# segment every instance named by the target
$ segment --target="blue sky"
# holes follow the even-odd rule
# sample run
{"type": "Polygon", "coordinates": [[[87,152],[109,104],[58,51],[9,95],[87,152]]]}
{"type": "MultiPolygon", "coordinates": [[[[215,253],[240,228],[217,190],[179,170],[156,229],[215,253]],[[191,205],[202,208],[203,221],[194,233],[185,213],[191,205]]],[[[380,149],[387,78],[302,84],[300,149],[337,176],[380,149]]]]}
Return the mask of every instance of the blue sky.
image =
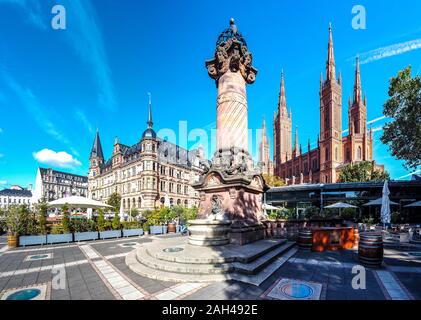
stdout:
{"type": "MultiPolygon", "coordinates": [[[[88,158],[96,127],[98,127],[106,157],[110,155],[115,135],[123,143],[131,145],[137,142],[146,126],[147,92],[152,92],[155,129],[170,128],[178,132],[179,120],[187,121],[188,129],[203,128],[208,131],[215,126],[215,109],[216,89],[204,66],[204,60],[212,58],[217,37],[228,25],[230,17],[234,17],[253,54],[254,65],[259,71],[255,84],[248,87],[249,127],[254,130],[261,128],[262,116],[266,117],[270,138],[272,142],[272,115],[277,106],[281,69],[285,72],[288,105],[292,108],[294,126],[299,125],[299,139],[305,151],[309,137],[314,144],[319,130],[319,100],[318,96],[320,72],[324,71],[327,52],[328,26],[332,21],[337,71],[341,70],[343,78],[343,129],[347,128],[347,99],[353,90],[355,56],[359,53],[364,63],[361,67],[363,90],[367,92],[369,121],[382,118],[382,107],[386,99],[389,78],[408,65],[412,65],[414,74],[421,72],[421,25],[419,21],[421,1],[409,1],[289,1],[213,1],[211,5],[206,1],[56,0],[0,0],[0,133],[0,188],[15,184],[27,185],[34,182],[37,166],[48,166],[79,174],[86,174],[89,166],[88,158]],[[51,9],[56,3],[66,7],[66,30],[54,30],[51,26],[51,9]],[[365,30],[353,30],[351,8],[357,4],[365,5],[367,22],[365,30]]],[[[374,154],[377,161],[384,164],[393,178],[403,178],[410,173],[404,169],[401,162],[394,160],[379,140],[382,126],[388,119],[373,121],[375,141],[374,154]]],[[[253,140],[252,153],[256,150],[253,140]]]]}

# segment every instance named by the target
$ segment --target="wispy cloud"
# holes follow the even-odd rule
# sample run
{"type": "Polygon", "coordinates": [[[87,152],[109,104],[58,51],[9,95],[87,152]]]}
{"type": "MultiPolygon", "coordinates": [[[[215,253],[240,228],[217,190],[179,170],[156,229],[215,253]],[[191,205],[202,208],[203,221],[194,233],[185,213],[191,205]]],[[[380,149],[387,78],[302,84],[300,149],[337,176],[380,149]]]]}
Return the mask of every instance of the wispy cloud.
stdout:
{"type": "Polygon", "coordinates": [[[421,169],[419,169],[413,172],[397,178],[397,180],[399,180],[407,178],[412,176],[412,175],[421,173],[421,169]]]}
{"type": "MultiPolygon", "coordinates": [[[[376,118],[367,122],[367,125],[370,125],[376,123],[385,119],[386,119],[386,116],[382,116],[377,118],[376,118]]],[[[383,128],[383,126],[379,126],[375,128],[373,128],[373,132],[381,131],[383,128]]],[[[347,128],[342,131],[342,134],[345,134],[349,132],[349,129],[347,128]]]]}
{"type": "Polygon", "coordinates": [[[77,151],[72,145],[70,141],[58,130],[50,119],[49,120],[48,114],[45,110],[44,106],[39,102],[37,98],[30,89],[20,84],[6,72],[0,70],[0,78],[2,78],[4,82],[11,90],[20,101],[27,111],[32,115],[39,127],[43,129],[46,133],[65,145],[76,155],[78,155],[77,151]]]}
{"type": "Polygon", "coordinates": [[[380,121],[387,118],[385,117],[387,116],[383,116],[376,118],[367,122],[368,125],[369,123],[369,125],[380,121]]]}
{"type": "Polygon", "coordinates": [[[421,49],[421,38],[399,43],[379,48],[360,54],[360,64],[368,64],[368,63],[380,60],[405,53],[416,50],[421,49]]]}
{"type": "MultiPolygon", "coordinates": [[[[101,31],[98,24],[95,11],[89,0],[63,0],[59,3],[66,8],[66,13],[67,19],[71,21],[64,34],[70,47],[74,50],[85,63],[92,68],[93,78],[98,88],[98,101],[100,106],[113,111],[116,107],[116,98],[110,70],[101,31]]],[[[24,10],[29,22],[41,29],[45,30],[50,22],[51,16],[47,17],[43,16],[44,12],[50,13],[52,6],[55,2],[47,2],[48,5],[40,1],[32,0],[0,0],[0,4],[5,3],[16,5],[24,10]]]]}
{"type": "MultiPolygon", "coordinates": [[[[40,1],[32,0],[0,0],[0,4],[9,4],[18,6],[25,10],[25,17],[27,22],[41,29],[46,30],[48,25],[47,20],[44,12],[41,7],[40,1]]],[[[49,11],[46,12],[49,13],[49,11]]]]}
{"type": "Polygon", "coordinates": [[[45,164],[54,166],[62,168],[73,168],[79,166],[81,166],[81,162],[73,157],[73,156],[64,151],[58,152],[46,148],[42,150],[33,153],[34,158],[39,162],[45,164]]]}
{"type": "Polygon", "coordinates": [[[8,181],[4,180],[0,180],[0,185],[7,185],[8,183],[8,181]]]}
{"type": "Polygon", "coordinates": [[[75,113],[75,119],[79,120],[86,128],[90,133],[94,133],[94,130],[91,124],[87,118],[84,112],[78,109],[75,113]]]}
{"type": "Polygon", "coordinates": [[[66,34],[69,40],[69,43],[85,63],[91,66],[93,70],[95,80],[99,89],[98,100],[101,106],[111,110],[116,108],[116,98],[110,70],[105,50],[102,34],[98,24],[95,11],[89,0],[63,0],[62,3],[65,6],[68,17],[72,17],[72,25],[66,30],[66,34]]]}

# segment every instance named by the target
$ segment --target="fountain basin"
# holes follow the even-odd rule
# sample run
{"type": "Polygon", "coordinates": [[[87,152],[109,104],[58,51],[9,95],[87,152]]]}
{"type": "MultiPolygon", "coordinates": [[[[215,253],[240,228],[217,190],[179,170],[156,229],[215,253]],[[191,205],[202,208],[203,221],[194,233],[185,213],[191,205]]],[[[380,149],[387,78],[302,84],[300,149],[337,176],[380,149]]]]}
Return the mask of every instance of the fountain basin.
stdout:
{"type": "Polygon", "coordinates": [[[188,239],[188,243],[192,245],[203,246],[216,246],[225,245],[230,242],[229,234],[230,230],[231,221],[223,221],[215,220],[211,221],[204,219],[200,219],[196,220],[190,220],[188,229],[190,234],[188,239]]]}

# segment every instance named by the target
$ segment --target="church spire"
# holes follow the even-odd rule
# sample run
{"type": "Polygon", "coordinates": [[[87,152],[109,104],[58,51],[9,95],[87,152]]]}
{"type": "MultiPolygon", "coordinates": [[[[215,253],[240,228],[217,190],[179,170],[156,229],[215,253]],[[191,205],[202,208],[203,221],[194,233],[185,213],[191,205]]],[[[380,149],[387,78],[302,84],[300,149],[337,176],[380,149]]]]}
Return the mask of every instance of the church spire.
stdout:
{"type": "Polygon", "coordinates": [[[296,126],[295,137],[294,149],[297,153],[298,151],[298,126],[296,126]]]}
{"type": "Polygon", "coordinates": [[[96,157],[102,159],[104,159],[101,142],[100,139],[98,130],[97,128],[96,133],[91,151],[90,158],[96,157]]]}
{"type": "Polygon", "coordinates": [[[281,79],[281,84],[280,89],[279,100],[278,105],[281,116],[282,115],[284,114],[287,115],[286,98],[285,85],[284,76],[284,72],[282,68],[281,79]]]}
{"type": "Polygon", "coordinates": [[[334,54],[333,38],[332,33],[332,27],[330,23],[329,26],[329,33],[328,52],[328,56],[326,66],[326,77],[327,81],[334,80],[336,79],[335,63],[334,54]]]}
{"type": "Polygon", "coordinates": [[[148,93],[149,99],[148,119],[147,124],[148,124],[148,128],[152,128],[153,124],[152,115],[152,110],[151,97],[151,93],[148,93]]]}
{"type": "Polygon", "coordinates": [[[361,82],[360,71],[359,58],[357,55],[356,62],[355,80],[354,87],[354,103],[360,104],[359,103],[361,102],[362,98],[362,91],[361,82]]]}

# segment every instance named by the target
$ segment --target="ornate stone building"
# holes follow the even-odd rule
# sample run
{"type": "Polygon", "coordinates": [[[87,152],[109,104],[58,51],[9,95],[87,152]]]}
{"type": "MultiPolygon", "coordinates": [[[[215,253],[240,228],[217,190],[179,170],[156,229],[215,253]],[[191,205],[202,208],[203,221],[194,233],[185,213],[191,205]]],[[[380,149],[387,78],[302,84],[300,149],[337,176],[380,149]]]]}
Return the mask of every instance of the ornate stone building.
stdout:
{"type": "Polygon", "coordinates": [[[188,207],[199,204],[199,195],[190,185],[197,180],[203,171],[202,166],[205,160],[201,149],[189,151],[169,142],[158,138],[153,128],[151,103],[149,101],[149,108],[147,126],[140,141],[131,147],[120,143],[117,136],[114,141],[112,157],[105,161],[98,130],[96,134],[90,156],[89,183],[89,195],[94,199],[105,202],[113,192],[118,192],[122,197],[122,206],[126,212],[133,208],[140,210],[151,209],[163,206],[178,205],[183,205],[188,207]]]}
{"type": "Polygon", "coordinates": [[[47,202],[70,196],[81,196],[86,197],[88,189],[88,178],[85,176],[77,175],[65,172],[54,170],[50,168],[38,168],[34,189],[31,202],[36,203],[43,198],[47,202]]]}
{"type": "Polygon", "coordinates": [[[259,147],[259,163],[262,169],[262,173],[264,174],[273,175],[274,173],[273,162],[271,161],[270,154],[270,142],[266,132],[266,123],[265,119],[263,119],[262,128],[262,135],[259,147]]]}
{"type": "MultiPolygon", "coordinates": [[[[274,116],[274,152],[275,174],[284,179],[290,184],[307,183],[328,183],[337,182],[341,168],[348,163],[373,160],[372,140],[372,129],[367,130],[367,104],[366,97],[362,95],[360,68],[358,57],[356,63],[354,94],[353,99],[349,98],[348,115],[349,131],[347,136],[342,135],[342,84],[341,73],[337,77],[335,65],[333,40],[331,27],[329,27],[328,54],[326,65],[326,79],[320,78],[320,131],[316,147],[311,149],[309,139],[307,147],[307,152],[303,153],[302,147],[298,142],[298,126],[295,135],[294,144],[292,148],[292,111],[288,112],[287,107],[284,76],[282,72],[278,109],[274,116]]],[[[377,167],[383,169],[382,165],[377,167]]]]}

